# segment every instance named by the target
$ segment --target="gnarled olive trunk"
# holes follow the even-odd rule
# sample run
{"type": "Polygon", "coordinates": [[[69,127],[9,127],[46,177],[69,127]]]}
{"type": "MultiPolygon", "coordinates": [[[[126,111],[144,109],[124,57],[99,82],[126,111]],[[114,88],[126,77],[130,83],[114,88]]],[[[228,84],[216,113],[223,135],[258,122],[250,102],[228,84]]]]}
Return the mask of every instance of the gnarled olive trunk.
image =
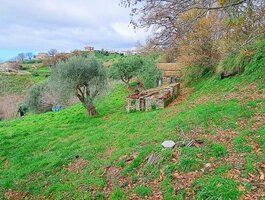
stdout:
{"type": "Polygon", "coordinates": [[[97,92],[93,95],[91,96],[90,92],[86,84],[81,84],[83,85],[78,85],[78,87],[76,89],[76,95],[81,102],[83,106],[87,109],[88,115],[91,116],[97,115],[97,112],[94,105],[93,104],[93,100],[95,97],[97,93],[97,92]]]}
{"type": "Polygon", "coordinates": [[[88,115],[91,116],[97,115],[97,112],[94,105],[93,107],[93,104],[91,105],[92,104],[88,105],[87,104],[86,110],[87,108],[88,115]]]}
{"type": "Polygon", "coordinates": [[[125,83],[128,88],[129,88],[129,84],[132,77],[133,76],[125,77],[127,76],[122,76],[121,74],[121,80],[125,83]]]}

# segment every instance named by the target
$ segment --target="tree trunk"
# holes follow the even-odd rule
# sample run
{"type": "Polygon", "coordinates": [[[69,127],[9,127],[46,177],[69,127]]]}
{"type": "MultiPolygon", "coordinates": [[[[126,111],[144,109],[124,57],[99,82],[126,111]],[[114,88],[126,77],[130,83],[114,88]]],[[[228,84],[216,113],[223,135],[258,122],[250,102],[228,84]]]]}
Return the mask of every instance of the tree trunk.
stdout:
{"type": "Polygon", "coordinates": [[[95,106],[94,106],[91,104],[90,104],[86,106],[87,110],[89,116],[93,116],[97,115],[97,110],[96,112],[95,106]]]}
{"type": "Polygon", "coordinates": [[[90,92],[87,88],[87,85],[83,85],[85,84],[81,85],[78,85],[76,89],[76,95],[83,105],[87,110],[89,116],[93,116],[98,114],[97,113],[94,105],[93,104],[93,99],[95,96],[90,97],[90,92]],[[82,86],[85,86],[85,89],[82,89],[82,86]]]}

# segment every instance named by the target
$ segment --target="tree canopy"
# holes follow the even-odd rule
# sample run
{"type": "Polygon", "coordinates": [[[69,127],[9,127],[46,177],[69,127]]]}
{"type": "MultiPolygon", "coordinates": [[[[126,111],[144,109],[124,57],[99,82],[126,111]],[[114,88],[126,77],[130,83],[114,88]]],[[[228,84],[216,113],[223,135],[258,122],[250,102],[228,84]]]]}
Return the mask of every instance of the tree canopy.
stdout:
{"type": "Polygon", "coordinates": [[[246,46],[253,43],[257,38],[264,38],[265,28],[265,0],[163,0],[159,1],[155,0],[122,0],[121,4],[126,7],[131,7],[132,23],[135,27],[153,29],[152,33],[147,45],[154,48],[165,49],[173,49],[175,54],[171,53],[175,58],[170,57],[170,60],[176,60],[186,66],[192,66],[205,67],[206,71],[214,71],[217,64],[222,59],[231,54],[242,50],[247,51],[246,46]]]}
{"type": "Polygon", "coordinates": [[[185,32],[193,32],[193,26],[197,21],[199,19],[208,16],[209,12],[215,12],[218,16],[219,19],[224,19],[224,20],[241,18],[241,21],[244,21],[244,26],[242,23],[242,32],[248,31],[247,25],[252,27],[252,33],[260,33],[256,24],[262,23],[264,24],[264,0],[163,0],[159,1],[155,0],[122,0],[121,4],[126,7],[131,7],[131,16],[138,16],[132,19],[132,24],[135,26],[142,27],[153,28],[153,38],[158,46],[174,46],[178,43],[175,41],[185,35],[185,32]],[[191,19],[183,21],[182,17],[189,14],[191,19]]]}
{"type": "Polygon", "coordinates": [[[110,76],[114,78],[121,79],[124,83],[129,84],[130,80],[134,77],[136,77],[140,69],[142,68],[143,64],[143,60],[141,57],[137,56],[126,56],[128,57],[123,57],[116,60],[110,70],[110,76]]]}

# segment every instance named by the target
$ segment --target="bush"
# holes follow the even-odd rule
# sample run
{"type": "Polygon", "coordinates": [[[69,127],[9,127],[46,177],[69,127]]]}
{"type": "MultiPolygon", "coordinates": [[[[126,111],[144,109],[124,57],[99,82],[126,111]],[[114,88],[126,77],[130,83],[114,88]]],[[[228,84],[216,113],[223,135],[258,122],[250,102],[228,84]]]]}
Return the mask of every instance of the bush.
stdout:
{"type": "Polygon", "coordinates": [[[46,112],[51,110],[52,106],[51,100],[48,97],[48,93],[47,82],[44,82],[40,83],[31,87],[28,93],[26,100],[25,105],[30,112],[37,113],[41,113],[46,112]]]}
{"type": "Polygon", "coordinates": [[[220,74],[224,72],[235,73],[239,73],[239,74],[243,72],[245,68],[245,67],[249,61],[250,60],[250,56],[247,51],[243,51],[243,50],[238,53],[233,53],[229,55],[218,64],[216,71],[217,74],[220,74]]]}
{"type": "Polygon", "coordinates": [[[243,73],[245,70],[247,74],[254,72],[255,70],[260,69],[265,66],[265,40],[259,40],[252,44],[237,52],[234,52],[229,55],[220,62],[216,70],[217,74],[221,74],[223,72],[239,73],[243,73]]]}
{"type": "Polygon", "coordinates": [[[40,63],[43,61],[39,60],[27,60],[22,62],[24,63],[22,64],[31,64],[40,63]]]}
{"type": "Polygon", "coordinates": [[[38,72],[32,72],[32,76],[36,77],[40,76],[38,72]]]}
{"type": "Polygon", "coordinates": [[[259,70],[263,73],[262,74],[260,74],[261,79],[263,77],[264,79],[264,75],[265,57],[265,39],[258,41],[254,44],[250,46],[248,48],[251,53],[252,51],[253,56],[252,56],[250,61],[249,62],[245,67],[245,72],[246,74],[250,74],[258,70],[259,70]]]}
{"type": "Polygon", "coordinates": [[[149,59],[150,60],[145,60],[143,65],[139,73],[139,77],[143,83],[144,87],[147,89],[153,88],[157,86],[158,82],[158,80],[162,78],[162,74],[161,70],[157,68],[154,61],[149,59]]]}
{"type": "Polygon", "coordinates": [[[185,69],[183,74],[185,75],[182,77],[185,84],[190,85],[197,83],[202,80],[202,79],[207,77],[213,74],[213,69],[215,68],[211,68],[206,66],[190,66],[185,69]]]}
{"type": "Polygon", "coordinates": [[[65,61],[69,59],[71,55],[62,53],[58,54],[54,55],[56,56],[45,58],[47,59],[43,60],[43,65],[48,67],[49,66],[53,66],[60,61],[65,61]]]}

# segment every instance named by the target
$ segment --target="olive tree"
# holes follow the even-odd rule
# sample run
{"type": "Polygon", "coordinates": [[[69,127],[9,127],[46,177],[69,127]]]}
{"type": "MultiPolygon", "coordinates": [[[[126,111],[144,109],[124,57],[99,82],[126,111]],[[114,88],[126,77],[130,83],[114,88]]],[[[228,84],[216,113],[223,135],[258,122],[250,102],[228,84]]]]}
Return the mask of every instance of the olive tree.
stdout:
{"type": "Polygon", "coordinates": [[[132,78],[137,76],[139,71],[142,67],[143,65],[143,61],[141,57],[137,56],[126,56],[128,57],[123,57],[119,59],[114,62],[112,68],[111,66],[110,73],[111,77],[114,78],[121,79],[127,86],[132,78]]]}
{"type": "Polygon", "coordinates": [[[51,73],[50,84],[60,92],[61,98],[68,99],[75,95],[79,99],[82,104],[87,110],[89,117],[97,114],[95,107],[93,104],[93,101],[97,95],[98,96],[103,89],[106,84],[107,80],[106,71],[102,64],[95,59],[97,58],[91,56],[87,58],[82,57],[78,56],[75,56],[66,61],[59,61],[53,69],[51,73]]]}
{"type": "Polygon", "coordinates": [[[158,83],[158,82],[162,77],[162,72],[161,70],[157,68],[155,61],[152,59],[146,59],[140,71],[139,70],[139,75],[138,75],[140,79],[143,83],[145,89],[149,89],[152,88],[157,87],[158,83]]]}

